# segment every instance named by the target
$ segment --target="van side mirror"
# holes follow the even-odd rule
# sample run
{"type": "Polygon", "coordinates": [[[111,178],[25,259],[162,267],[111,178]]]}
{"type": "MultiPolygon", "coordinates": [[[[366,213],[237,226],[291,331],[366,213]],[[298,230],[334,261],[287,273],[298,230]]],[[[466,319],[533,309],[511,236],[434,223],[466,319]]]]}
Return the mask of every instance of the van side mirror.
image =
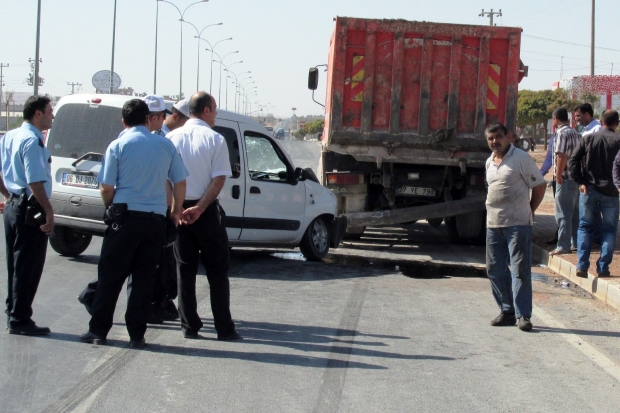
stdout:
{"type": "Polygon", "coordinates": [[[297,167],[294,172],[294,176],[296,181],[302,181],[306,180],[305,172],[303,168],[297,167]]]}
{"type": "Polygon", "coordinates": [[[312,90],[316,90],[318,86],[318,82],[319,74],[318,68],[314,67],[309,69],[308,80],[308,89],[312,90]]]}

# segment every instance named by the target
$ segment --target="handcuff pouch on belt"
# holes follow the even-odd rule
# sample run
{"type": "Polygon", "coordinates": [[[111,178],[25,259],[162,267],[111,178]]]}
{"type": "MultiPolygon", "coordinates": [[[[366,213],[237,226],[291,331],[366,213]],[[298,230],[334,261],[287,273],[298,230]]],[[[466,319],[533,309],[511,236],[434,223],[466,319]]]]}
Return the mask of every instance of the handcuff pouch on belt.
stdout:
{"type": "Polygon", "coordinates": [[[45,212],[37,200],[33,195],[27,196],[25,188],[22,190],[19,198],[18,207],[26,209],[25,222],[26,225],[34,227],[46,224],[47,221],[45,212]]]}
{"type": "Polygon", "coordinates": [[[172,220],[170,220],[170,209],[168,209],[166,213],[165,226],[165,233],[164,248],[170,247],[176,240],[178,236],[178,232],[177,228],[172,220]]]}
{"type": "Polygon", "coordinates": [[[123,221],[125,216],[127,212],[127,203],[111,203],[107,208],[104,214],[104,223],[108,225],[112,225],[112,230],[118,230],[123,221]]]}

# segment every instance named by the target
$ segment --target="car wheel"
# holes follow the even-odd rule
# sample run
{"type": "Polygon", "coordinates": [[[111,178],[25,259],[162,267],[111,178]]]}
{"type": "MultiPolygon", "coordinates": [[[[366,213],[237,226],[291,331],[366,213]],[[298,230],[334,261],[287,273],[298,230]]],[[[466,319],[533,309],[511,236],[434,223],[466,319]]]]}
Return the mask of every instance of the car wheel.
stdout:
{"type": "Polygon", "coordinates": [[[428,224],[433,227],[435,228],[439,226],[440,226],[443,221],[443,218],[433,218],[431,219],[427,219],[428,224]]]}
{"type": "Polygon", "coordinates": [[[521,139],[520,142],[521,149],[527,152],[528,151],[531,149],[531,142],[527,139],[521,139]]]}
{"type": "Polygon", "coordinates": [[[327,256],[329,249],[329,228],[325,221],[320,217],[316,217],[311,223],[304,234],[299,247],[303,255],[310,261],[319,261],[327,256]]]}
{"type": "Polygon", "coordinates": [[[91,242],[92,235],[88,234],[84,234],[80,231],[76,229],[60,226],[55,226],[53,232],[50,237],[49,240],[51,247],[58,253],[64,256],[75,257],[84,252],[91,242]]]}

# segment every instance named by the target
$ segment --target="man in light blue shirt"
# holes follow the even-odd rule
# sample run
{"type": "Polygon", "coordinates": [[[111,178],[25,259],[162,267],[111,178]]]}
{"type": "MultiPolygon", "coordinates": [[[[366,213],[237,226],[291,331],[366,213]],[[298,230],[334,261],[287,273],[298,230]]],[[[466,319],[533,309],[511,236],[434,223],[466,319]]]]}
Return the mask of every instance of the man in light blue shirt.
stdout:
{"type": "Polygon", "coordinates": [[[130,346],[139,348],[143,347],[156,267],[164,244],[164,223],[167,208],[166,197],[166,180],[170,180],[174,186],[170,219],[175,225],[179,224],[185,192],[185,179],[189,174],[174,146],[168,139],[150,133],[146,126],[149,108],[145,102],[139,99],[133,99],[125,103],[122,112],[123,123],[126,128],[107,148],[98,177],[103,201],[108,210],[109,226],[104,236],[98,269],[98,283],[91,310],[92,317],[89,324],[89,331],[79,337],[84,342],[104,344],[108,333],[113,324],[113,315],[120,292],[126,279],[131,276],[125,320],[130,339],[130,346]]]}
{"type": "Polygon", "coordinates": [[[10,334],[37,335],[50,334],[50,329],[46,327],[38,327],[31,318],[33,313],[32,305],[43,270],[47,247],[47,237],[54,229],[54,213],[49,200],[52,188],[51,167],[51,156],[43,142],[42,131],[51,128],[54,117],[49,97],[32,96],[25,102],[23,114],[24,122],[21,127],[8,132],[0,141],[0,153],[2,165],[2,178],[0,182],[0,191],[7,199],[4,211],[4,223],[7,253],[6,257],[8,274],[8,296],[6,302],[7,326],[10,334]],[[43,210],[41,217],[36,220],[25,219],[28,206],[33,204],[35,199],[43,210]]]}

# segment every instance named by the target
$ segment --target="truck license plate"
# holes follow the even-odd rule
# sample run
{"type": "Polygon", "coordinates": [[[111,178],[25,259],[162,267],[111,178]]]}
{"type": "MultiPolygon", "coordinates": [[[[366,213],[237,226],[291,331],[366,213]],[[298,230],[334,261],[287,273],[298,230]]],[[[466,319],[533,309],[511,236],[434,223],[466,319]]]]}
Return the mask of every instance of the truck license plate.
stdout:
{"type": "Polygon", "coordinates": [[[99,184],[96,177],[91,175],[87,175],[68,173],[63,173],[62,185],[69,186],[94,189],[99,189],[99,184]]]}
{"type": "Polygon", "coordinates": [[[415,187],[407,186],[403,186],[399,189],[396,190],[397,194],[406,195],[411,195],[428,196],[432,197],[436,196],[436,192],[433,188],[415,187]]]}

